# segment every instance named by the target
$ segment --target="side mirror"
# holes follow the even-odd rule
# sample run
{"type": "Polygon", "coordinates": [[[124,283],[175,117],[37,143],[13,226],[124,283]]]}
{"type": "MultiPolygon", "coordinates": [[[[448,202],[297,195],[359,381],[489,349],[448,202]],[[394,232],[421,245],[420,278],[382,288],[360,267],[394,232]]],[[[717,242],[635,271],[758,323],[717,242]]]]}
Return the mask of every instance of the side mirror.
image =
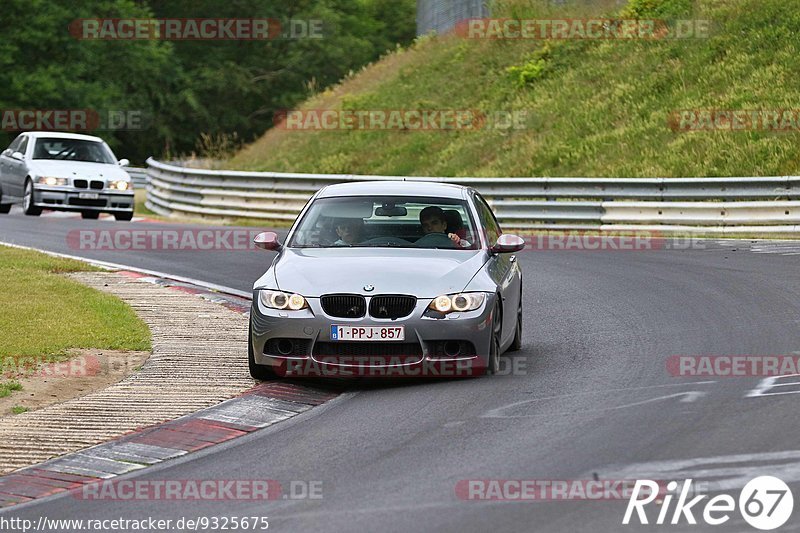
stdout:
{"type": "Polygon", "coordinates": [[[264,250],[277,251],[282,250],[282,246],[278,239],[277,234],[273,232],[264,232],[257,234],[253,241],[256,247],[264,250]]]}
{"type": "Polygon", "coordinates": [[[525,241],[521,237],[511,234],[504,234],[499,236],[497,242],[492,246],[491,251],[493,253],[514,253],[523,250],[525,246],[525,241]]]}
{"type": "Polygon", "coordinates": [[[130,161],[128,159],[124,158],[118,161],[119,166],[124,167],[129,165],[130,163],[130,161]]]}
{"type": "Polygon", "coordinates": [[[16,151],[11,154],[11,157],[14,159],[20,160],[20,161],[24,159],[24,155],[20,152],[18,151],[16,151]]]}

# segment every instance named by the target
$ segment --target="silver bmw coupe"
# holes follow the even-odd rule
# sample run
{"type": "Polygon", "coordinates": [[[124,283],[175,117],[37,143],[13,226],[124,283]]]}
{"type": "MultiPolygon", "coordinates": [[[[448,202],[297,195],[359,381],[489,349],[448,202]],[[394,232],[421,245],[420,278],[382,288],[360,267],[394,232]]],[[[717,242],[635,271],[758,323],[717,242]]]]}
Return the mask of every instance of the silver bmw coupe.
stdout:
{"type": "Polygon", "coordinates": [[[460,377],[498,372],[502,352],[520,349],[522,338],[522,275],[514,254],[525,247],[523,238],[503,233],[488,203],[473,188],[432,182],[378,181],[340,184],[324,187],[308,201],[282,244],[274,232],[260,233],[255,240],[256,247],[277,252],[269,269],[255,282],[249,333],[249,371],[255,379],[296,376],[460,377]]]}

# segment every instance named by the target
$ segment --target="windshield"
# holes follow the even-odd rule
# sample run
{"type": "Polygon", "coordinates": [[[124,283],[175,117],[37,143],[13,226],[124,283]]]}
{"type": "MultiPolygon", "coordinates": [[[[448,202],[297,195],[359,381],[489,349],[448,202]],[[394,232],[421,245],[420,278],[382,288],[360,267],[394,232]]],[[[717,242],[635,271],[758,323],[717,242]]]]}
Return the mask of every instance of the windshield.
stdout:
{"type": "Polygon", "coordinates": [[[100,142],[81,139],[57,138],[37,138],[33,155],[33,159],[78,161],[111,164],[116,164],[116,160],[113,154],[105,144],[100,142]]]}
{"type": "Polygon", "coordinates": [[[440,249],[477,249],[479,245],[472,217],[465,201],[454,199],[424,198],[388,196],[371,198],[365,197],[329,198],[316,200],[299,223],[289,243],[290,247],[306,248],[311,247],[394,247],[440,249]]]}

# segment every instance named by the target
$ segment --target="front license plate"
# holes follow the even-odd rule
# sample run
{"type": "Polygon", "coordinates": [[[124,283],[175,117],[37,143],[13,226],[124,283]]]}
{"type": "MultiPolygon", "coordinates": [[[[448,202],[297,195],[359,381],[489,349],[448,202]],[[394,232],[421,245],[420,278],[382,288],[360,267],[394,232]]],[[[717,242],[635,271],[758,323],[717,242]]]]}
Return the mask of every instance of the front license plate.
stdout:
{"type": "Polygon", "coordinates": [[[79,192],[79,198],[82,199],[86,199],[95,200],[99,198],[98,193],[85,192],[81,192],[80,194],[79,192]]]}
{"type": "Polygon", "coordinates": [[[361,327],[337,325],[332,325],[330,336],[331,340],[340,341],[400,341],[404,340],[404,326],[361,327]]]}

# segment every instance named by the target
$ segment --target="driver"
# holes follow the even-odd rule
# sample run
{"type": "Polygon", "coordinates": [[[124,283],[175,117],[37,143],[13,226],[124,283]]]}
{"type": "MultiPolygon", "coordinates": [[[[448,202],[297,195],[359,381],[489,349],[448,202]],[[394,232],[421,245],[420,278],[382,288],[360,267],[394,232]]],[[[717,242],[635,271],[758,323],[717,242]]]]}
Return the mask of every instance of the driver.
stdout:
{"type": "Polygon", "coordinates": [[[360,241],[363,230],[363,219],[341,219],[336,224],[336,232],[339,238],[339,239],[332,244],[335,246],[339,246],[352,245],[360,241]]]}
{"type": "Polygon", "coordinates": [[[447,225],[446,218],[443,210],[437,206],[428,206],[421,211],[419,217],[423,232],[425,235],[436,233],[446,234],[449,239],[456,245],[465,248],[470,247],[471,243],[465,239],[460,238],[456,233],[446,233],[447,225]]]}
{"type": "Polygon", "coordinates": [[[80,145],[75,148],[74,153],[74,159],[77,161],[83,161],[87,162],[92,161],[92,157],[89,148],[83,145],[80,145]]]}

